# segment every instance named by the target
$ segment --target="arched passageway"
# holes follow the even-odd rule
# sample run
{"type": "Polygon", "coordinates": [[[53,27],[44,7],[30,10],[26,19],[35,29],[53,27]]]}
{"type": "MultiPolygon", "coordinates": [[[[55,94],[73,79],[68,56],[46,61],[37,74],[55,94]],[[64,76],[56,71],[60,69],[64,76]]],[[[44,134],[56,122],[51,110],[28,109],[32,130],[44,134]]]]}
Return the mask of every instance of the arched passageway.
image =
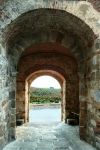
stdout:
{"type": "Polygon", "coordinates": [[[22,119],[24,119],[24,122],[27,122],[27,116],[28,102],[29,102],[27,94],[31,81],[37,77],[38,76],[45,74],[50,75],[54,77],[59,81],[62,88],[63,106],[62,107],[62,120],[67,121],[67,118],[73,118],[74,115],[77,114],[79,115],[79,86],[78,77],[77,73],[75,74],[77,71],[75,65],[75,60],[68,57],[62,55],[62,57],[63,62],[59,61],[60,58],[61,60],[61,57],[58,53],[58,56],[51,53],[45,54],[47,53],[38,54],[37,56],[36,54],[33,56],[31,55],[22,59],[20,62],[19,68],[19,72],[17,78],[17,93],[16,100],[17,114],[18,114],[17,118],[22,119]],[[71,94],[72,90],[74,95],[74,98],[71,94]],[[30,60],[34,58],[34,63],[30,60]],[[66,57],[67,57],[67,61],[65,64],[64,60],[64,58],[66,62],[66,57]],[[74,66],[70,68],[69,65],[70,65],[74,66]],[[70,70],[68,73],[68,69],[70,70]],[[28,63],[28,65],[25,64],[28,63]],[[34,65],[37,64],[36,66],[34,65]],[[22,69],[23,67],[23,71],[22,69]],[[67,100],[68,98],[68,102],[67,100]],[[20,108],[19,106],[20,104],[20,108]],[[40,63],[41,62],[43,63],[40,63]],[[74,90],[75,89],[77,90],[74,90]]]}
{"type": "Polygon", "coordinates": [[[61,123],[62,117],[61,113],[62,99],[62,89],[58,80],[52,76],[43,74],[43,75],[36,77],[31,83],[29,87],[29,120],[27,121],[34,123],[38,122],[39,123],[43,124],[44,123],[61,123]]]}
{"type": "Polygon", "coordinates": [[[87,106],[86,101],[82,101],[85,99],[86,95],[85,79],[84,78],[86,71],[85,57],[88,56],[89,51],[92,51],[92,48],[94,37],[92,30],[83,22],[79,19],[72,15],[63,11],[50,9],[38,9],[40,10],[35,10],[24,14],[18,19],[12,23],[12,24],[8,29],[9,37],[7,38],[8,48],[8,54],[15,55],[15,52],[18,53],[17,58],[18,62],[17,67],[18,71],[17,78],[16,104],[16,111],[18,119],[24,119],[24,122],[27,122],[28,116],[27,112],[28,106],[27,108],[28,103],[27,98],[28,98],[26,93],[28,92],[27,78],[33,73],[40,70],[49,70],[57,72],[56,75],[57,77],[59,73],[65,80],[62,80],[64,88],[63,87],[64,108],[63,112],[65,113],[63,117],[65,122],[67,121],[67,118],[71,118],[75,114],[79,114],[79,108],[80,110],[80,136],[84,139],[86,138],[86,134],[87,130],[86,128],[87,112],[86,114],[87,106]],[[13,33],[13,38],[11,38],[9,32],[13,27],[16,28],[18,23],[19,30],[13,33]],[[10,49],[14,46],[14,42],[22,48],[18,48],[14,51],[10,49]],[[80,82],[81,86],[80,93],[81,98],[80,103],[80,108],[79,105],[79,76],[80,78],[80,82]],[[24,22],[24,28],[20,20],[25,21],[30,20],[29,27],[24,22]],[[17,49],[20,49],[19,53],[17,49]],[[46,19],[49,17],[51,19],[46,19]],[[72,25],[72,20],[74,21],[72,25]],[[45,23],[42,22],[45,20],[45,23]],[[11,40],[13,39],[13,43],[11,40]],[[22,49],[24,49],[23,53],[22,49]],[[34,31],[33,29],[34,26],[34,31]]]}
{"type": "Polygon", "coordinates": [[[65,81],[65,80],[63,76],[57,72],[52,70],[47,70],[43,69],[45,70],[39,70],[32,73],[26,78],[25,83],[24,85],[23,82],[24,81],[17,82],[18,84],[17,83],[18,91],[19,91],[17,95],[17,99],[16,103],[17,109],[17,117],[18,121],[20,119],[22,119],[22,122],[24,118],[24,122],[30,121],[29,120],[29,98],[30,98],[29,94],[30,86],[33,80],[34,80],[38,77],[45,75],[48,75],[53,77],[57,80],[58,80],[59,83],[61,87],[62,91],[62,113],[61,120],[65,120],[63,119],[64,115],[63,110],[65,110],[64,106],[65,107],[64,105],[63,107],[63,101],[65,104],[64,100],[65,101],[63,92],[63,88],[66,88],[64,87],[65,81]],[[25,96],[26,94],[26,98],[23,101],[25,100],[25,105],[23,105],[21,106],[20,100],[21,102],[20,98],[25,96]],[[21,84],[21,87],[23,90],[25,86],[25,91],[23,91],[23,95],[21,95],[22,91],[21,93],[22,89],[21,91],[20,86],[21,84]],[[23,113],[23,109],[26,112],[24,113],[23,113]],[[19,102],[20,104],[21,107],[19,107],[19,102]],[[24,117],[23,115],[24,114],[24,117]]]}
{"type": "MultiPolygon", "coordinates": [[[[93,32],[91,28],[84,22],[78,18],[71,14],[65,11],[57,9],[48,9],[38,9],[27,12],[23,14],[16,19],[5,29],[4,40],[6,44],[6,48],[7,52],[6,54],[9,61],[11,77],[14,81],[17,79],[17,85],[13,90],[13,92],[11,87],[11,97],[13,94],[13,100],[11,100],[11,107],[16,109],[16,115],[18,119],[23,119],[23,122],[27,122],[28,118],[28,87],[31,81],[34,78],[45,73],[54,76],[61,84],[63,90],[62,93],[63,97],[62,118],[66,122],[68,118],[73,118],[73,114],[75,116],[79,115],[80,137],[88,142],[95,143],[95,130],[98,126],[98,116],[96,116],[95,112],[91,111],[91,108],[98,112],[98,109],[93,104],[94,99],[90,98],[90,93],[91,91],[90,86],[92,83],[93,79],[97,77],[93,70],[94,68],[90,65],[96,65],[95,58],[97,54],[94,50],[94,42],[96,37],[93,32]],[[14,104],[16,99],[16,105],[14,104]]],[[[10,126],[14,129],[16,125],[10,119],[10,126]]],[[[16,133],[9,131],[10,138],[14,138],[15,134],[16,133]]],[[[94,84],[98,87],[96,79],[94,84]]],[[[97,99],[98,101],[98,95],[99,91],[97,91],[97,99]]]]}

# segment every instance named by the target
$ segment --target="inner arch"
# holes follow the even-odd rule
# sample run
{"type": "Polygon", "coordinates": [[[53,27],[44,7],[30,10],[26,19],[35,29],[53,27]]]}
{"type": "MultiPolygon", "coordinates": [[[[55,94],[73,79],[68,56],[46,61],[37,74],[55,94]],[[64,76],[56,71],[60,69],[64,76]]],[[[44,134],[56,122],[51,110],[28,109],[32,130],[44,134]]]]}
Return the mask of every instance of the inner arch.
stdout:
{"type": "Polygon", "coordinates": [[[29,122],[29,106],[28,108],[29,104],[28,106],[27,103],[29,103],[30,99],[30,96],[26,94],[29,93],[31,84],[33,83],[31,82],[36,80],[34,79],[37,79],[38,77],[45,76],[43,75],[49,76],[55,79],[59,84],[61,91],[60,89],[61,95],[61,104],[59,105],[61,108],[61,110],[58,110],[59,116],[60,114],[59,119],[60,122],[61,120],[64,121],[65,117],[64,119],[65,113],[65,104],[64,106],[65,102],[65,95],[64,97],[65,93],[63,91],[65,87],[65,79],[59,72],[52,70],[46,69],[48,70],[43,69],[45,70],[39,70],[35,71],[29,75],[26,79],[25,89],[26,89],[25,93],[26,97],[25,103],[26,103],[26,111],[27,109],[26,113],[26,117],[25,117],[29,122]]]}

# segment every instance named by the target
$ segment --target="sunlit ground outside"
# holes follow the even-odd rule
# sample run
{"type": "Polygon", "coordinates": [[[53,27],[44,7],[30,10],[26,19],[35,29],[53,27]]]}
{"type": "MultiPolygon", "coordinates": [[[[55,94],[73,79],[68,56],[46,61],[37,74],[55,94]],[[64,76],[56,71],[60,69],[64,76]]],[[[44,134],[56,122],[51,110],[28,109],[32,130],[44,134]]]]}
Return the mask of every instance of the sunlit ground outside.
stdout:
{"type": "Polygon", "coordinates": [[[29,112],[30,116],[29,115],[30,120],[28,121],[33,122],[44,122],[42,123],[47,122],[49,123],[50,122],[60,122],[61,120],[61,109],[59,108],[44,108],[40,109],[42,108],[38,109],[39,108],[36,109],[32,108],[34,109],[30,109],[30,114],[29,112]]]}

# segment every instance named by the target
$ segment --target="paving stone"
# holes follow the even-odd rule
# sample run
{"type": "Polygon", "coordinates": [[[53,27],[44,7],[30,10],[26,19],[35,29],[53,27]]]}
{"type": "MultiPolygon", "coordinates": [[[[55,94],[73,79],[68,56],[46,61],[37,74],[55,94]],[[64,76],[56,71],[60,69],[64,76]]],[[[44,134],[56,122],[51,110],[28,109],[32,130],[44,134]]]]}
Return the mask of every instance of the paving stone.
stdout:
{"type": "Polygon", "coordinates": [[[16,130],[18,140],[15,141],[7,145],[3,150],[97,150],[90,145],[85,142],[80,140],[79,136],[77,133],[78,127],[74,127],[66,125],[62,123],[63,124],[55,124],[52,126],[49,124],[45,124],[43,127],[43,124],[38,124],[38,126],[37,126],[33,124],[29,124],[22,126],[16,130]],[[35,134],[32,134],[33,133],[35,134]]]}

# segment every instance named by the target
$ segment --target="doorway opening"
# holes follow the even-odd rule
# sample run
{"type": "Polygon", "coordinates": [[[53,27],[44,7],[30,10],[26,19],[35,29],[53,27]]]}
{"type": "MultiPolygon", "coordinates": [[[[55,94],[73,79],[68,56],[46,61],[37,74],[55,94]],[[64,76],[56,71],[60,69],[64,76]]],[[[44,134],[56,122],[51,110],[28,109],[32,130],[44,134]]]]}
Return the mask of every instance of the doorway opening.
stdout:
{"type": "Polygon", "coordinates": [[[59,83],[54,77],[47,75],[42,75],[33,80],[30,85],[29,90],[29,101],[30,99],[29,108],[29,122],[43,122],[47,123],[56,122],[61,122],[61,104],[62,98],[61,91],[61,87],[59,83]]]}

